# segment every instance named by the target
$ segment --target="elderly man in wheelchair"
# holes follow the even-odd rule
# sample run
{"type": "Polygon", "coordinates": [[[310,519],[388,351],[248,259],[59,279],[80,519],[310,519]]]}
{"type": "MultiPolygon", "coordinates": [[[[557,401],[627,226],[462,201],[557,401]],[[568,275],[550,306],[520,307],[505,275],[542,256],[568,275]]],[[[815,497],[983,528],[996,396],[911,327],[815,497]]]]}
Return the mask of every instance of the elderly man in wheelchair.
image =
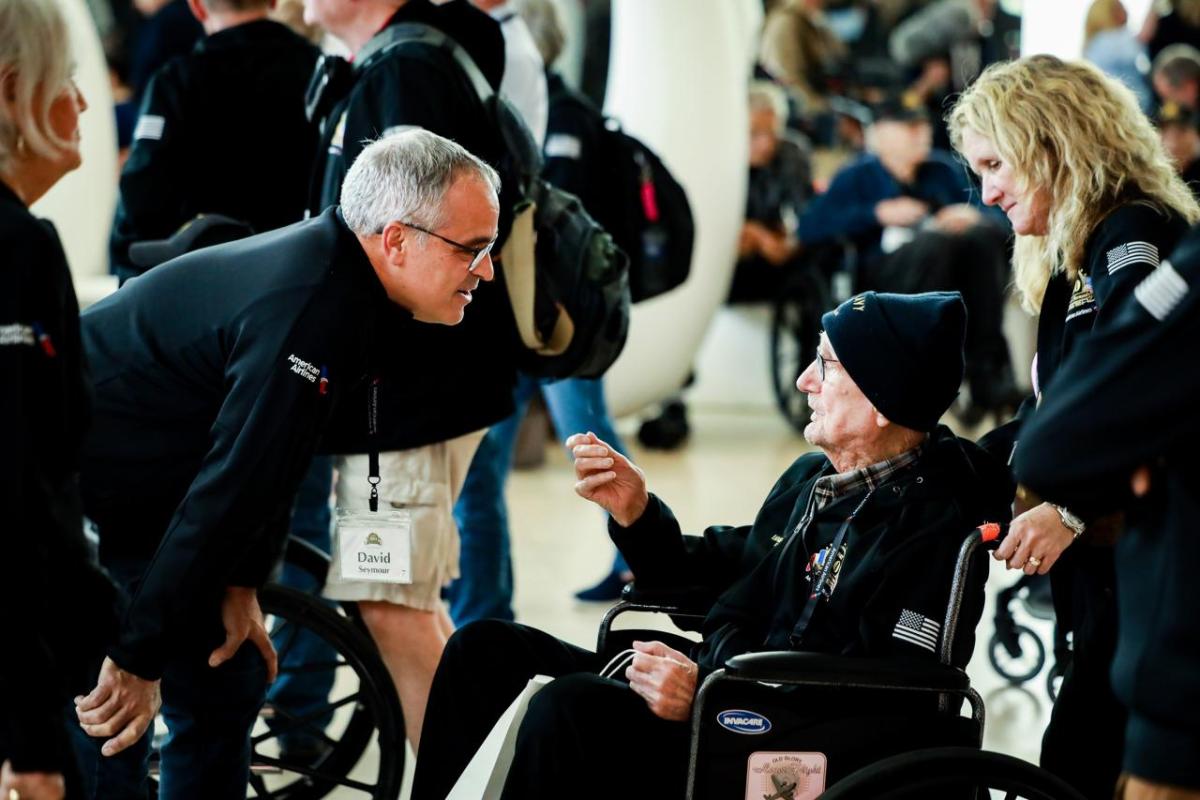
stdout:
{"type": "MultiPolygon", "coordinates": [[[[796,383],[809,396],[813,414],[804,436],[822,452],[801,456],[775,484],[751,526],[709,528],[700,537],[684,536],[666,504],[648,492],[642,471],[592,434],[576,434],[566,442],[574,453],[578,492],[610,513],[610,533],[635,572],[639,591],[680,590],[714,599],[700,627],[704,638],[686,653],[661,641],[635,641],[612,678],[599,675],[613,654],[587,651],[526,626],[498,621],[481,621],[459,630],[449,642],[434,680],[412,795],[415,800],[444,799],[496,722],[534,674],[556,678],[532,698],[517,734],[503,798],[684,797],[694,730],[689,728],[699,684],[734,658],[761,651],[794,651],[785,656],[849,656],[870,664],[939,665],[951,586],[963,576],[958,554],[968,531],[985,522],[1007,519],[1012,488],[1006,468],[938,423],[962,384],[966,310],[958,293],[891,295],[867,292],[826,314],[817,356],[796,383]]],[[[862,690],[850,697],[845,685],[877,686],[845,672],[817,687],[780,687],[768,676],[742,686],[758,693],[793,694],[793,710],[775,720],[775,728],[829,727],[861,756],[832,775],[888,753],[860,747],[865,739],[889,738],[892,753],[910,746],[953,743],[928,730],[927,720],[945,716],[945,693],[862,690]]],[[[772,771],[771,762],[791,753],[742,753],[732,761],[738,787],[746,775],[747,795],[793,799],[802,780],[772,771]],[[765,791],[749,788],[755,770],[765,791]]],[[[753,751],[780,751],[765,715],[718,702],[696,722],[720,724],[754,741],[753,751]]],[[[959,609],[959,633],[942,659],[959,668],[968,661],[983,602],[984,572],[972,572],[959,609]]],[[[824,754],[818,759],[796,765],[798,776],[825,771],[824,754]]],[[[978,725],[967,741],[978,746],[978,725]]]]}

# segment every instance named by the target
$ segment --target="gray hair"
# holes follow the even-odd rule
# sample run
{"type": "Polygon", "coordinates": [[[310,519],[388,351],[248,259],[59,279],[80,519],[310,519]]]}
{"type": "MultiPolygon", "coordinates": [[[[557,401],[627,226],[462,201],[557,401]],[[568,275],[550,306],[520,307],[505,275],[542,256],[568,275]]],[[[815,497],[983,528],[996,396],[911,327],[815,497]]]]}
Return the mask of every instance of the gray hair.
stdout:
{"type": "Polygon", "coordinates": [[[442,224],[441,204],[445,193],[458,178],[465,176],[475,178],[485,183],[498,195],[500,190],[500,177],[493,168],[454,142],[424,129],[411,127],[388,133],[366,146],[351,167],[344,181],[340,198],[342,214],[348,227],[361,236],[380,232],[390,221],[400,220],[432,229],[442,224]]]}
{"type": "Polygon", "coordinates": [[[1177,87],[1188,81],[1200,82],[1200,51],[1191,45],[1182,43],[1168,46],[1163,49],[1154,60],[1152,73],[1163,77],[1171,87],[1177,87]]]}
{"type": "Polygon", "coordinates": [[[0,86],[7,88],[0,96],[0,171],[7,171],[9,162],[20,149],[27,148],[48,159],[71,144],[55,135],[49,121],[50,107],[70,81],[73,67],[68,29],[56,0],[1,0],[0,5],[0,86]]]}
{"type": "Polygon", "coordinates": [[[762,110],[768,110],[773,112],[776,118],[776,134],[782,134],[786,128],[788,117],[788,106],[786,94],[779,86],[769,81],[761,80],[751,81],[748,92],[748,106],[751,113],[762,110]]]}
{"type": "Polygon", "coordinates": [[[565,46],[566,37],[557,8],[550,0],[511,0],[510,5],[522,18],[529,30],[545,65],[550,68],[559,57],[565,46]]]}

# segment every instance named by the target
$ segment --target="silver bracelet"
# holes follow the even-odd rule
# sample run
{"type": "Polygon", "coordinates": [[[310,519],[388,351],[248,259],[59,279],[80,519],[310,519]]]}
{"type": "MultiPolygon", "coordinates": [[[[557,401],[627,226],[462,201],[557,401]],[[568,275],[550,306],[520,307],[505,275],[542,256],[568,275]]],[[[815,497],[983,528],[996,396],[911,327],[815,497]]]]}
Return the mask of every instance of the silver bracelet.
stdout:
{"type": "Polygon", "coordinates": [[[1086,523],[1080,518],[1061,505],[1050,504],[1055,508],[1059,515],[1063,525],[1073,532],[1073,541],[1079,538],[1086,530],[1086,523]]]}

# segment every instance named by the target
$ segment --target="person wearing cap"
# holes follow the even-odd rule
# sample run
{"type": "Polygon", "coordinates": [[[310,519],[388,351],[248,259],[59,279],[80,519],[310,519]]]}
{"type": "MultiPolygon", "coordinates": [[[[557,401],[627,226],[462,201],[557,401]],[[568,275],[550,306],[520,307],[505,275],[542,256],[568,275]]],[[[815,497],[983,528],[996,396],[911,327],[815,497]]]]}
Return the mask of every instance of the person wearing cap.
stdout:
{"type": "MultiPolygon", "coordinates": [[[[1031,369],[1035,394],[1024,402],[1018,420],[988,435],[989,445],[1009,456],[1020,453],[1019,426],[1035,406],[1067,388],[1057,373],[1069,357],[1129,300],[1138,283],[1153,272],[1200,215],[1200,205],[1174,169],[1155,130],[1127,88],[1089,64],[1039,54],[989,68],[960,98],[949,116],[955,147],[981,180],[983,201],[1006,212],[1015,233],[1013,264],[1016,289],[1027,311],[1038,314],[1036,357],[1031,369]]],[[[1112,524],[1085,517],[1071,507],[1045,502],[1023,488],[1017,493],[1018,514],[994,557],[1027,574],[1049,574],[1058,624],[1073,633],[1071,658],[1043,740],[1041,764],[1089,797],[1111,797],[1120,767],[1124,713],[1108,681],[1117,634],[1112,524]]]]}
{"type": "MultiPolygon", "coordinates": [[[[964,369],[965,306],[957,293],[896,295],[866,292],[823,316],[825,329],[814,360],[796,381],[814,412],[804,436],[820,451],[803,455],[778,479],[751,525],[710,527],[700,536],[684,536],[668,505],[648,491],[644,472],[594,434],[575,434],[566,441],[575,458],[576,492],[610,512],[609,533],[634,570],[639,587],[716,598],[702,626],[704,640],[685,653],[659,641],[634,644],[632,663],[611,680],[597,676],[608,657],[570,645],[536,629],[496,620],[473,623],[451,637],[434,680],[414,783],[413,800],[443,799],[502,713],[535,673],[557,677],[532,698],[519,731],[503,798],[556,798],[582,774],[588,775],[588,796],[618,796],[636,774],[639,796],[682,797],[686,771],[691,707],[700,680],[734,655],[759,650],[800,650],[872,658],[897,657],[937,660],[937,629],[944,618],[957,551],[973,526],[1006,520],[1012,485],[1004,465],[938,423],[958,392],[964,369]]],[[[983,574],[977,574],[966,595],[952,663],[966,665],[983,602],[983,574]]]]}
{"type": "Polygon", "coordinates": [[[1171,101],[1165,101],[1157,110],[1154,116],[1154,123],[1158,128],[1163,145],[1180,175],[1194,193],[1200,195],[1200,131],[1197,126],[1200,122],[1200,118],[1194,109],[1171,101]]]}
{"type": "Polygon", "coordinates": [[[1015,468],[1020,481],[1051,501],[1096,513],[1125,512],[1125,533],[1115,546],[1119,638],[1112,668],[1113,689],[1128,713],[1123,763],[1125,800],[1197,800],[1200,795],[1200,720],[1195,713],[1200,701],[1200,586],[1195,577],[1200,564],[1200,540],[1195,531],[1200,508],[1200,473],[1194,456],[1200,443],[1200,426],[1194,411],[1200,398],[1200,360],[1179,357],[1200,342],[1200,229],[1193,228],[1164,262],[1134,288],[1133,297],[1062,366],[1059,391],[1040,406],[1023,433],[1015,468]],[[1170,390],[1146,391],[1162,382],[1169,375],[1170,390]]]}
{"type": "Polygon", "coordinates": [[[802,246],[844,241],[854,245],[860,257],[859,287],[898,292],[960,290],[970,311],[966,349],[970,404],[965,415],[972,424],[989,411],[1001,415],[1018,401],[1007,343],[1002,328],[1007,267],[1005,263],[1006,226],[996,213],[984,212],[962,166],[950,154],[931,148],[932,131],[924,101],[914,92],[889,95],[873,107],[867,134],[868,152],[837,171],[825,193],[814,198],[800,215],[797,237],[802,246]]]}
{"type": "MultiPolygon", "coordinates": [[[[163,798],[228,798],[245,796],[251,735],[276,659],[256,596],[282,554],[296,488],[331,421],[343,417],[380,430],[396,422],[371,399],[392,388],[375,370],[389,359],[408,358],[408,336],[425,324],[460,324],[480,282],[493,278],[490,251],[497,234],[499,179],[494,170],[458,145],[425,130],[392,133],[366,147],[345,181],[340,205],[297,225],[186,254],[146,273],[84,312],[81,332],[95,387],[94,424],[82,450],[81,485],[85,512],[98,529],[100,560],[128,593],[129,602],[116,643],[110,647],[93,690],[76,698],[77,750],[101,797],[144,797],[149,728],[160,703],[171,733],[159,751],[163,798]],[[353,388],[369,381],[374,388],[359,405],[353,388]],[[380,328],[385,314],[393,314],[390,328],[380,328]]],[[[341,478],[369,484],[366,469],[341,478]]]]}

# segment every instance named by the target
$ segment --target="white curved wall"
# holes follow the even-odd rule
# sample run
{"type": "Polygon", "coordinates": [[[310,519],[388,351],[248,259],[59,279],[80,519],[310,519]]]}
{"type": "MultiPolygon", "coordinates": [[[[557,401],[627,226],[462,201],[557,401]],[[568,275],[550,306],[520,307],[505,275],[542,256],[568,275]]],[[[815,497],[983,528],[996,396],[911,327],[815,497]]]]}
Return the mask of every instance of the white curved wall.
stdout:
{"type": "Polygon", "coordinates": [[[656,151],[689,194],[696,223],[696,244],[690,278],[680,289],[634,306],[627,348],[605,378],[609,403],[614,415],[626,414],[673,393],[685,379],[713,314],[726,295],[736,252],[736,243],[745,204],[748,140],[746,89],[752,61],[751,47],[761,20],[761,4],[755,0],[614,0],[612,50],[605,110],[656,151]]]}
{"type": "Polygon", "coordinates": [[[77,63],[76,80],[90,107],[80,118],[83,165],[65,177],[32,208],[34,213],[53,221],[63,242],[82,306],[93,302],[116,287],[115,279],[108,276],[107,242],[116,200],[117,170],[117,145],[112,96],[103,52],[94,24],[83,0],[58,0],[69,23],[72,39],[72,53],[77,63]]]}

